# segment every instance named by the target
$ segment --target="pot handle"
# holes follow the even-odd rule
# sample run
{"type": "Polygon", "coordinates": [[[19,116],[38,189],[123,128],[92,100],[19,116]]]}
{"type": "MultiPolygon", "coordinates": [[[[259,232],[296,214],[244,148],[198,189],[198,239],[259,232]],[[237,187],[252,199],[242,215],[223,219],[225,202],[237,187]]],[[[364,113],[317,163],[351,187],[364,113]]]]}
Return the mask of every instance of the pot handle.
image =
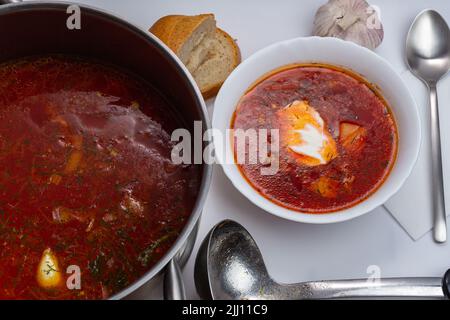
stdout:
{"type": "Polygon", "coordinates": [[[172,259],[168,264],[165,269],[164,284],[164,300],[186,300],[185,290],[181,270],[176,260],[172,259]]]}

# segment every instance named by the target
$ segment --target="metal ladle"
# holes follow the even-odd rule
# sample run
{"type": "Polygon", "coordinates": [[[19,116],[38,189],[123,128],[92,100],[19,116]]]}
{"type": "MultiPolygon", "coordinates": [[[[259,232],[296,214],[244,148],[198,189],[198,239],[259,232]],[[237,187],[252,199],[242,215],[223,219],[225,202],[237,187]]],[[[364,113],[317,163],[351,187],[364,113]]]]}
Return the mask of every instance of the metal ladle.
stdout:
{"type": "Polygon", "coordinates": [[[448,298],[450,270],[441,278],[437,277],[411,278],[392,278],[369,281],[367,279],[305,282],[296,284],[280,284],[273,280],[268,273],[261,254],[256,243],[246,229],[236,222],[229,220],[225,220],[214,227],[204,240],[199,250],[196,261],[194,274],[196,287],[200,296],[205,299],[229,299],[233,300],[244,299],[323,299],[373,297],[397,297],[448,298]]]}

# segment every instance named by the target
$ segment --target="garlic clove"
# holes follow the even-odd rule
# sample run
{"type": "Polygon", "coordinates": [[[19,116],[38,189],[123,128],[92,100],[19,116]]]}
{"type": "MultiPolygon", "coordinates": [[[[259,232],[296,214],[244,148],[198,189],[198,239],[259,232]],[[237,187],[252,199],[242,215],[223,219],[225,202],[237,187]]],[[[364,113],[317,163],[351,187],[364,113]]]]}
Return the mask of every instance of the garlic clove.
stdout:
{"type": "Polygon", "coordinates": [[[372,49],[376,48],[382,42],[384,35],[384,30],[376,10],[372,7],[364,0],[329,0],[327,3],[319,8],[316,14],[314,25],[313,34],[317,36],[328,37],[335,37],[354,42],[365,47],[372,49]]]}

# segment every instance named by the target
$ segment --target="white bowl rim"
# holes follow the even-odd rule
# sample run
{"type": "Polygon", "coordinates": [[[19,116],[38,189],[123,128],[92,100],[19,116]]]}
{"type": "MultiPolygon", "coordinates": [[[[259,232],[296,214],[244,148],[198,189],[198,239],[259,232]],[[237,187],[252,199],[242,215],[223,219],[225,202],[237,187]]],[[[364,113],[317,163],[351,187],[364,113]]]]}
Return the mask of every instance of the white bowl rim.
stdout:
{"type": "MultiPolygon", "coordinates": [[[[282,206],[270,200],[262,195],[248,183],[235,164],[221,164],[225,174],[232,183],[236,189],[240,191],[244,196],[254,204],[269,213],[274,215],[291,221],[315,224],[323,224],[340,222],[352,219],[368,213],[384,203],[399,190],[412,171],[417,160],[420,148],[422,136],[418,107],[408,88],[399,74],[390,64],[388,61],[374,52],[366,48],[353,43],[336,38],[311,36],[313,37],[299,37],[274,43],[266,47],[259,50],[243,61],[230,75],[222,86],[215,100],[214,111],[212,121],[212,127],[216,129],[218,123],[228,122],[227,129],[231,127],[231,119],[220,119],[217,110],[223,108],[233,108],[233,114],[235,109],[236,105],[228,106],[222,105],[224,98],[228,93],[229,87],[244,69],[255,60],[259,59],[266,54],[280,46],[290,46],[298,42],[326,42],[333,43],[339,46],[346,46],[350,50],[358,50],[363,54],[369,56],[381,66],[392,73],[407,94],[404,98],[408,100],[411,108],[410,113],[410,117],[416,130],[413,139],[415,143],[412,147],[412,157],[407,165],[403,170],[401,175],[390,189],[389,193],[378,197],[377,201],[373,200],[375,195],[385,184],[394,169],[392,168],[390,174],[379,188],[365,199],[351,207],[328,213],[317,214],[297,211],[282,206]],[[248,187],[241,188],[243,180],[248,187]],[[240,178],[235,174],[235,170],[239,171],[240,178]]],[[[304,60],[300,58],[298,63],[327,63],[327,61],[320,60],[316,61],[304,60]]],[[[254,81],[277,68],[276,66],[262,74],[255,74],[254,81]]],[[[356,70],[345,66],[341,66],[357,74],[361,74],[356,70]]],[[[220,157],[220,149],[216,149],[216,154],[220,157]]],[[[286,66],[293,64],[289,62],[284,65],[286,66]]]]}

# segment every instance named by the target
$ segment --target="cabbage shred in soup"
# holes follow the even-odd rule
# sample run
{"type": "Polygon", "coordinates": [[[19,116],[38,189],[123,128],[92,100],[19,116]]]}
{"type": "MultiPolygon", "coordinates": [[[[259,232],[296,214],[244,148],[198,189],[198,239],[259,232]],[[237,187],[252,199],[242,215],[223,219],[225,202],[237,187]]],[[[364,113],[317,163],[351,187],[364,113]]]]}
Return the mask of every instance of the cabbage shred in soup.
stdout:
{"type": "Polygon", "coordinates": [[[101,64],[66,56],[49,56],[24,59],[0,65],[0,299],[91,299],[106,298],[131,284],[153,266],[173,244],[189,217],[198,192],[201,175],[199,167],[191,165],[174,165],[170,159],[171,148],[170,131],[182,125],[165,99],[154,89],[136,77],[101,64]],[[79,271],[79,283],[74,276],[79,271]]]}
{"type": "MultiPolygon", "coordinates": [[[[386,102],[372,85],[360,77],[346,70],[328,65],[311,64],[290,66],[274,72],[251,88],[240,100],[236,109],[232,124],[233,129],[278,129],[280,138],[279,169],[273,176],[261,175],[261,168],[268,164],[262,163],[252,164],[248,163],[238,164],[242,173],[251,185],[268,199],[280,205],[297,211],[309,213],[328,213],[351,207],[371,195],[385,180],[394,164],[397,151],[397,130],[393,116],[386,102]]],[[[249,146],[246,140],[246,151],[248,159],[249,146]]]]}

